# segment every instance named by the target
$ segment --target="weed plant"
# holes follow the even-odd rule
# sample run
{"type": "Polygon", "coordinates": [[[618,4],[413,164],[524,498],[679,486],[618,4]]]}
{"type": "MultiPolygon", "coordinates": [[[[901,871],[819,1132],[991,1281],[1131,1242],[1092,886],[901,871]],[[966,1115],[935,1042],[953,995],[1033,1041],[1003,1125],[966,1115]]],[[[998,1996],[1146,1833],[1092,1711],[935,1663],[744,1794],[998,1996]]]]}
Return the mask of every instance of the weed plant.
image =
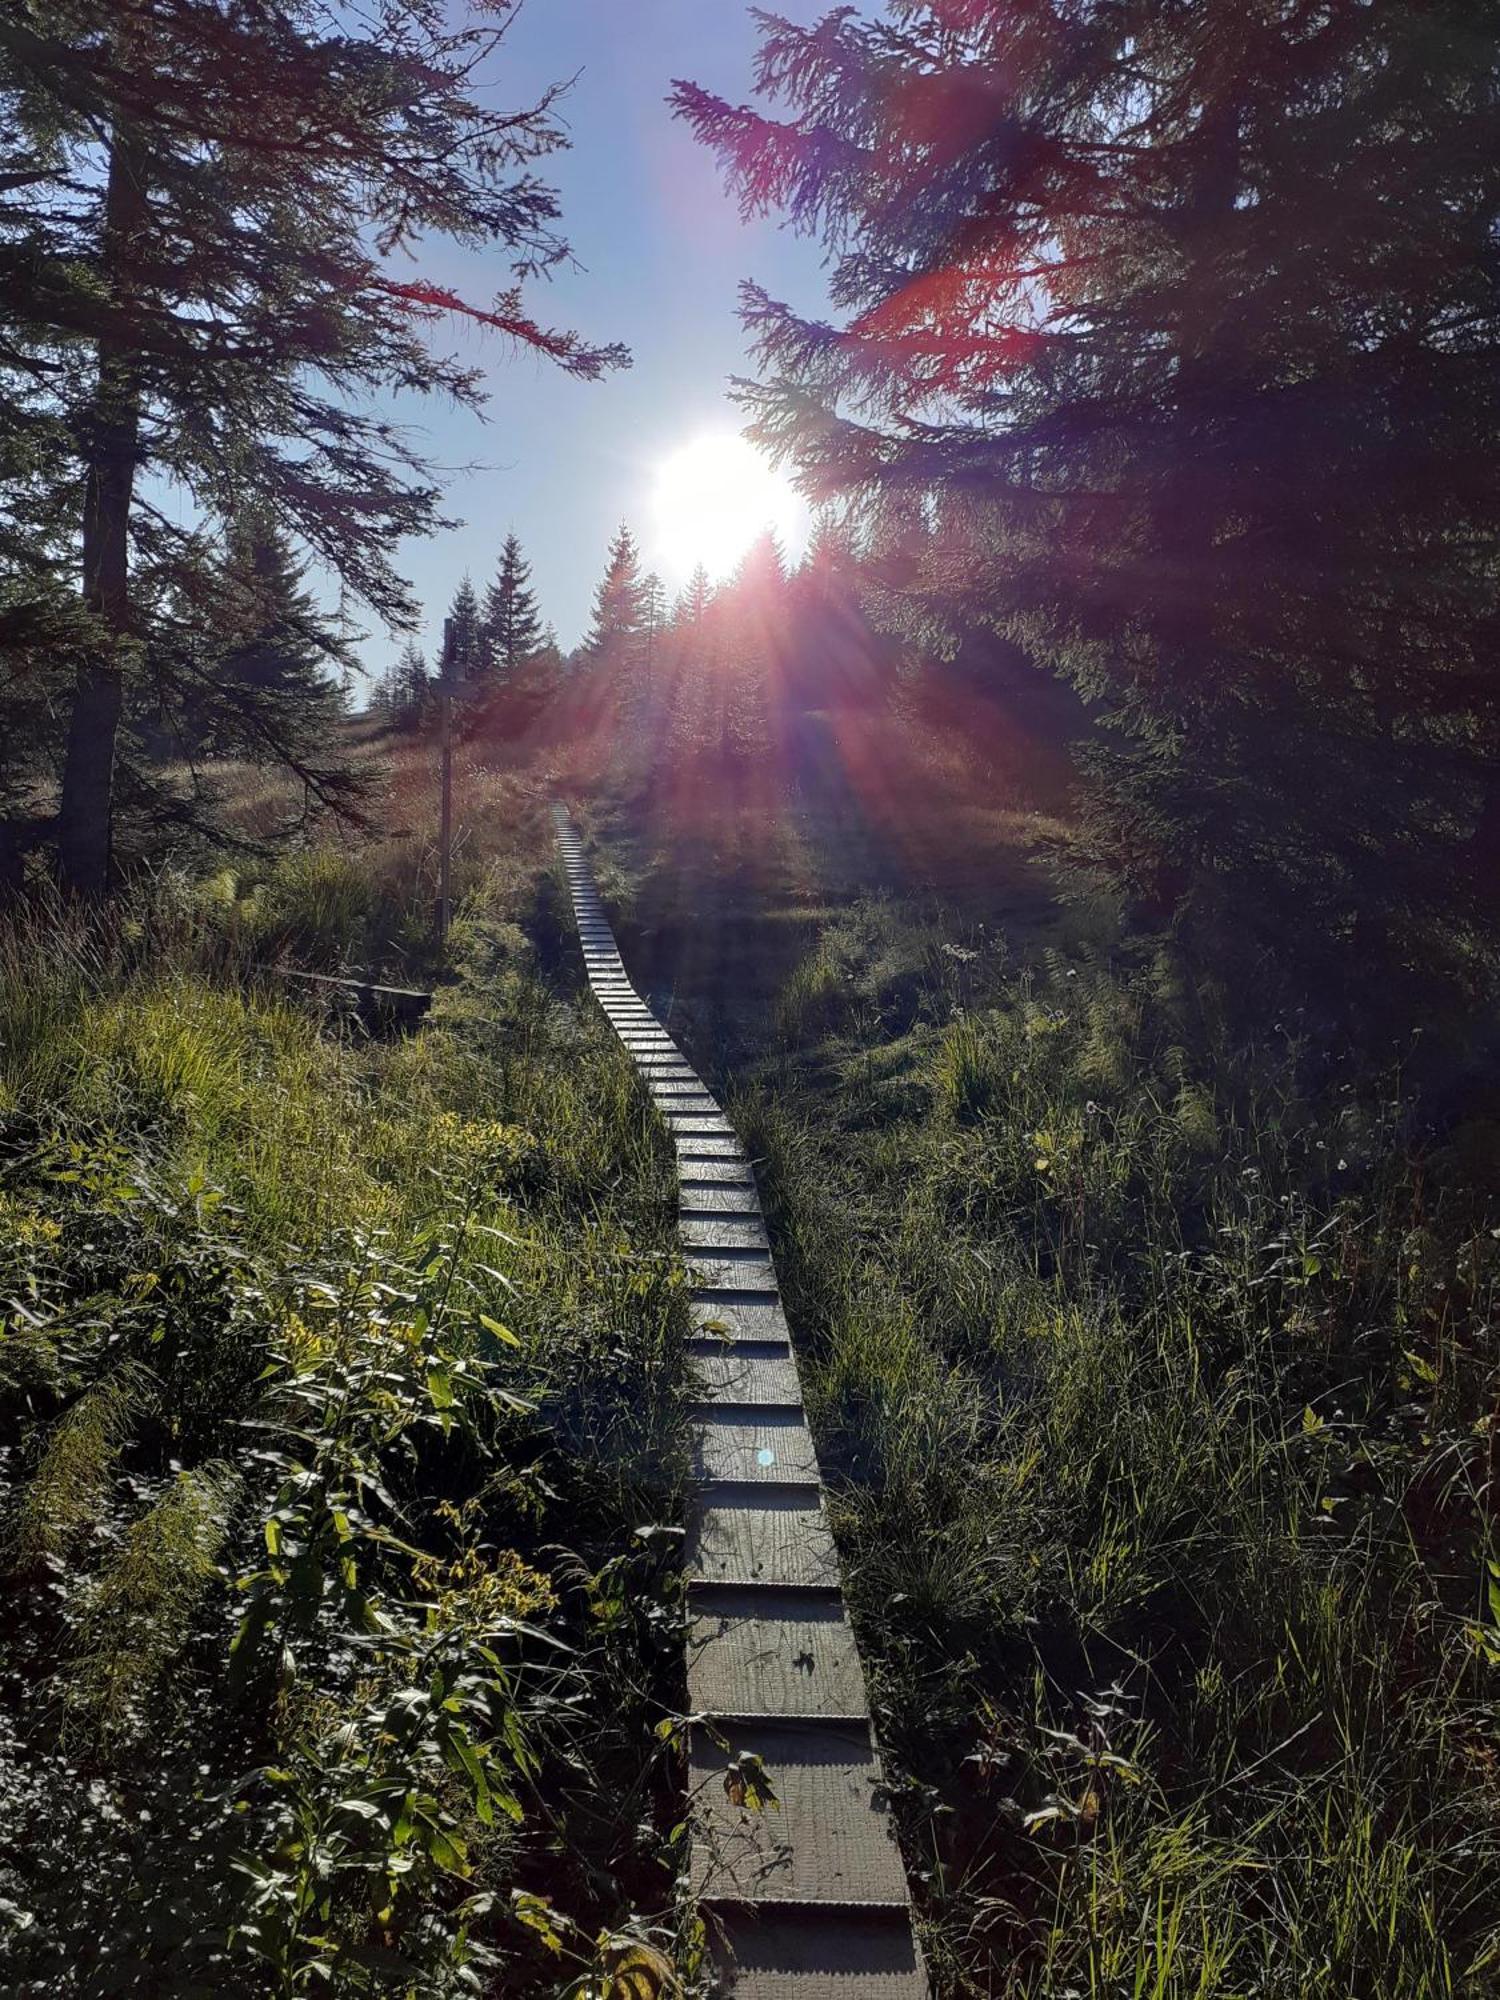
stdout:
{"type": "Polygon", "coordinates": [[[513,858],[474,858],[434,1014],[415,1038],[382,1042],[292,996],[270,968],[282,962],[395,970],[422,914],[411,857],[318,850],[200,878],[164,871],[106,921],[43,908],[0,931],[0,1518],[6,1607],[0,1651],[0,1984],[14,1994],[665,1994],[684,1958],[675,1909],[677,1782],[656,1723],[679,1706],[682,1618],[674,1555],[685,1473],[680,1402],[684,1295],[672,1248],[669,1156],[629,1064],[595,1018],[545,975],[560,939],[558,894],[534,820],[513,858]]]}
{"type": "Polygon", "coordinates": [[[992,939],[889,904],[862,904],[831,925],[785,995],[776,1049],[732,1109],[758,1154],[840,1541],[938,1992],[947,1995],[1423,2000],[1494,1993],[1500,1976],[1500,1556],[1495,1537],[1500,1131],[1475,1116],[1440,1136],[1423,1129],[1400,1074],[1356,1075],[1293,1024],[1230,1032],[1225,997],[1163,956],[1131,962],[1082,940],[1018,968],[992,939]]]}

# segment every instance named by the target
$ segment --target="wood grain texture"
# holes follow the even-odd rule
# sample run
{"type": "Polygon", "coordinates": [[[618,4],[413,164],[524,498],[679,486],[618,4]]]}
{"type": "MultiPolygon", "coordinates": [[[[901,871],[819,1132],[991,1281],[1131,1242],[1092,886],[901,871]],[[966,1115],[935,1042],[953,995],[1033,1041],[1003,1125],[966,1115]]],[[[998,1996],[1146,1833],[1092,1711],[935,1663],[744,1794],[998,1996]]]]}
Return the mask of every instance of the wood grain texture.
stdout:
{"type": "Polygon", "coordinates": [[[764,1409],[758,1414],[727,1422],[718,1415],[692,1425],[695,1468],[700,1478],[748,1483],[805,1483],[816,1488],[819,1476],[813,1443],[799,1405],[789,1409],[764,1409]]]}
{"type": "Polygon", "coordinates": [[[715,1585],[692,1589],[688,1671],[689,1698],[693,1711],[710,1716],[794,1719],[866,1717],[868,1709],[863,1677],[848,1621],[838,1600],[809,1598],[792,1591],[715,1585]]]}
{"type": "Polygon", "coordinates": [[[688,1344],[691,1371],[703,1400],[716,1403],[790,1405],[800,1402],[800,1387],[796,1366],[789,1349],[775,1342],[737,1342],[731,1345],[717,1339],[695,1339],[688,1344]]]}
{"type": "Polygon", "coordinates": [[[877,1796],[882,1777],[866,1730],[856,1727],[791,1727],[781,1724],[694,1729],[690,1765],[693,1830],[691,1885],[698,1899],[756,1902],[825,1902],[903,1907],[906,1895],[905,1876],[889,1813],[877,1796]],[[753,1806],[746,1800],[742,1761],[756,1758],[775,1796],[775,1805],[753,1806]]]}
{"type": "Polygon", "coordinates": [[[747,1340],[778,1343],[789,1347],[790,1332],[779,1301],[745,1294],[700,1292],[692,1296],[694,1322],[703,1337],[728,1341],[747,1340]]]}
{"type": "Polygon", "coordinates": [[[687,1538],[687,1575],[703,1583],[745,1583],[828,1589],[837,1588],[839,1577],[836,1550],[819,1497],[804,1488],[718,1486],[708,1489],[695,1503],[687,1538]]]}
{"type": "Polygon", "coordinates": [[[685,1249],[692,1252],[728,1247],[754,1249],[769,1258],[769,1247],[763,1220],[757,1211],[737,1215],[720,1214],[707,1218],[685,1216],[679,1220],[679,1237],[685,1249]]]}
{"type": "Polygon", "coordinates": [[[725,2000],[926,2000],[928,1985],[905,1914],[793,1908],[773,1904],[765,1909],[713,1909],[709,1920],[710,1948],[716,1979],[715,1992],[725,2000]]]}

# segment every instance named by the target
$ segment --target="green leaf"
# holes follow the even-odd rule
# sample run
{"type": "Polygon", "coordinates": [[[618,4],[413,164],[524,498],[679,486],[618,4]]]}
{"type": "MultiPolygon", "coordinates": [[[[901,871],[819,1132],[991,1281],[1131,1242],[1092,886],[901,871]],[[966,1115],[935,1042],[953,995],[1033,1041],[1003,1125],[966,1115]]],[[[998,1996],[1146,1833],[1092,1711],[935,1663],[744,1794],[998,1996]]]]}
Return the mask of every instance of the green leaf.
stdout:
{"type": "Polygon", "coordinates": [[[487,1314],[480,1312],[479,1318],[482,1325],[492,1336],[504,1344],[516,1348],[521,1348],[522,1341],[508,1328],[487,1314]]]}

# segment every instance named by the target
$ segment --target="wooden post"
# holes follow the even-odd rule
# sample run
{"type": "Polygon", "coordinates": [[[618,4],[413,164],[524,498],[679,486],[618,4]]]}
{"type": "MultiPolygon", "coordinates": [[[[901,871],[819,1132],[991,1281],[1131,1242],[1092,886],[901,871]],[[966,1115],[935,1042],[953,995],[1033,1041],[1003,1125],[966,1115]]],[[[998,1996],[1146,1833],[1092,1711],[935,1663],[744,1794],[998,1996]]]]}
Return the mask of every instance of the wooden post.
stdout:
{"type": "Polygon", "coordinates": [[[449,927],[451,910],[452,776],[451,686],[453,669],[453,619],[447,618],[444,624],[444,636],[438,683],[439,709],[440,765],[439,881],[436,931],[439,950],[445,945],[449,927]]]}

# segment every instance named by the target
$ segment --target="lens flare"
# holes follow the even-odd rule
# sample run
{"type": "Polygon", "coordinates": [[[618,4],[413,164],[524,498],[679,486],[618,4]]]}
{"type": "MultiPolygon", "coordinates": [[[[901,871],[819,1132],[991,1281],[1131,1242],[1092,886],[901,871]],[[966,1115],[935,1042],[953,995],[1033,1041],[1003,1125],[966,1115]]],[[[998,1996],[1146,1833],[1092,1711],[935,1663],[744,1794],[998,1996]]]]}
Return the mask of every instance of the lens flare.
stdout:
{"type": "Polygon", "coordinates": [[[788,554],[805,536],[807,507],[788,481],[743,437],[729,433],[704,435],[675,450],[659,467],[652,498],[653,551],[661,567],[683,578],[700,562],[715,581],[731,572],[754,540],[768,530],[776,534],[788,554]]]}

